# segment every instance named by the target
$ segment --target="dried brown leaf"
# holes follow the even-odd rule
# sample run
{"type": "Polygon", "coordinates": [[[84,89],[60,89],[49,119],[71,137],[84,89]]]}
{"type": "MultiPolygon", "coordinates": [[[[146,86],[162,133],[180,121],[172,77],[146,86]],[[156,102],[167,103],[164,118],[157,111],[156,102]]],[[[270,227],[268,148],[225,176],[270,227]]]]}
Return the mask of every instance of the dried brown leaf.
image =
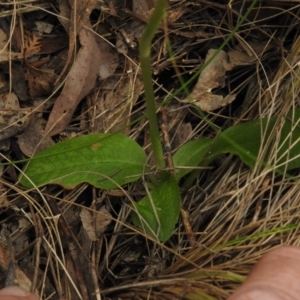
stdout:
{"type": "Polygon", "coordinates": [[[92,215],[90,211],[86,209],[83,208],[81,211],[80,216],[82,223],[83,227],[88,235],[91,241],[96,241],[99,237],[105,230],[108,225],[110,224],[111,220],[111,216],[104,206],[102,206],[100,210],[96,213],[94,217],[92,215]]]}
{"type": "Polygon", "coordinates": [[[246,50],[239,44],[234,48],[228,51],[228,55],[229,61],[230,62],[224,61],[224,66],[226,70],[230,70],[237,66],[244,65],[249,65],[255,63],[258,59],[264,52],[269,50],[272,46],[270,44],[262,43],[250,42],[246,44],[248,48],[246,50]]]}
{"type": "Polygon", "coordinates": [[[13,90],[16,94],[18,96],[19,100],[24,101],[28,99],[27,89],[28,89],[25,79],[25,77],[24,70],[22,66],[16,63],[12,63],[10,71],[10,73],[12,77],[12,82],[13,90]]]}
{"type": "Polygon", "coordinates": [[[107,78],[114,74],[115,71],[119,64],[119,56],[118,54],[113,47],[101,38],[97,37],[96,35],[96,40],[99,46],[100,52],[101,50],[102,62],[99,68],[99,75],[102,80],[107,78]]]}
{"type": "Polygon", "coordinates": [[[189,135],[190,137],[193,131],[193,130],[192,126],[190,122],[186,123],[187,122],[181,122],[176,131],[175,136],[174,134],[174,139],[172,143],[173,148],[176,148],[182,145],[187,142],[189,135]]]}
{"type": "Polygon", "coordinates": [[[17,96],[13,93],[7,93],[7,94],[1,96],[0,107],[1,110],[0,115],[0,123],[4,125],[11,126],[26,127],[29,122],[28,113],[29,115],[29,108],[28,110],[22,109],[20,108],[19,103],[17,96]]]}
{"type": "MultiPolygon", "coordinates": [[[[190,102],[190,99],[204,111],[211,111],[219,108],[231,103],[235,98],[236,95],[229,95],[224,98],[222,95],[216,95],[212,93],[212,89],[219,87],[223,87],[225,83],[226,73],[226,69],[224,65],[228,60],[228,56],[225,51],[220,51],[217,55],[201,73],[195,86],[192,92],[189,97],[183,100],[183,102],[190,102]]],[[[210,49],[206,57],[206,62],[212,57],[217,50],[210,49]]]]}
{"type": "Polygon", "coordinates": [[[185,6],[180,6],[177,8],[175,8],[168,11],[167,16],[167,21],[169,25],[173,24],[174,23],[187,11],[187,7],[185,6]]]}
{"type": "Polygon", "coordinates": [[[96,241],[97,239],[97,238],[94,226],[93,218],[91,212],[88,210],[83,208],[80,213],[80,216],[83,228],[84,228],[91,241],[96,241]]]}
{"type": "Polygon", "coordinates": [[[25,130],[22,134],[18,136],[18,140],[21,151],[27,156],[30,157],[38,153],[42,150],[54,144],[53,140],[48,136],[45,135],[42,128],[42,119],[35,115],[32,115],[32,117],[29,123],[29,124],[25,130]]]}
{"type": "Polygon", "coordinates": [[[110,213],[108,211],[103,205],[96,214],[95,226],[96,236],[98,237],[106,230],[107,226],[111,223],[112,217],[110,213]]]}
{"type": "Polygon", "coordinates": [[[54,36],[56,37],[44,38],[42,41],[42,43],[41,48],[39,53],[42,54],[48,54],[59,51],[60,50],[66,47],[67,47],[68,43],[66,36],[54,36]]]}
{"type": "MultiPolygon", "coordinates": [[[[89,17],[96,4],[96,0],[79,0],[81,1],[73,0],[69,0],[69,4],[71,9],[70,16],[70,22],[68,27],[69,39],[69,47],[66,62],[64,67],[56,81],[58,83],[68,68],[73,57],[76,43],[76,39],[77,35],[85,25],[89,23],[89,17]]],[[[69,13],[65,11],[64,13],[69,13]]]]}
{"type": "Polygon", "coordinates": [[[51,70],[43,70],[32,67],[30,64],[26,64],[27,72],[27,76],[29,89],[29,93],[32,98],[40,97],[42,96],[51,94],[53,91],[53,85],[56,79],[57,79],[57,75],[51,70]]]}
{"type": "Polygon", "coordinates": [[[60,133],[68,125],[77,106],[82,99],[91,91],[95,84],[101,60],[101,52],[92,32],[86,28],[82,28],[79,33],[79,38],[81,46],[75,61],[66,80],[64,87],[51,112],[45,131],[50,135],[54,135],[60,133]]]}
{"type": "MultiPolygon", "coordinates": [[[[14,280],[14,284],[18,284],[22,289],[28,292],[30,292],[31,287],[32,283],[31,281],[25,273],[16,266],[15,265],[16,269],[14,271],[15,274],[12,274],[15,276],[14,280]]],[[[9,251],[8,250],[4,245],[0,243],[0,269],[1,273],[6,273],[8,272],[11,260],[9,251]]]]}

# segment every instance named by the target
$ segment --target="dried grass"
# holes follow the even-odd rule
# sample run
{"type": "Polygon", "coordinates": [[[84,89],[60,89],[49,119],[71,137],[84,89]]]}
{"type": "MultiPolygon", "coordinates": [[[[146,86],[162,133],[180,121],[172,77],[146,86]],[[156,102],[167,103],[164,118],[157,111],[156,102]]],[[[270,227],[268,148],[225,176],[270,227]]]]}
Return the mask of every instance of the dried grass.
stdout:
{"type": "MultiPolygon", "coordinates": [[[[38,276],[36,290],[46,299],[57,299],[57,294],[69,299],[75,297],[78,284],[71,273],[70,257],[66,248],[66,241],[62,240],[57,224],[58,216],[53,215],[46,198],[55,200],[76,237],[76,246],[81,254],[80,264],[85,265],[87,271],[92,270],[89,286],[94,285],[95,294],[91,299],[103,299],[224,299],[241,284],[250,269],[264,253],[281,245],[298,245],[299,203],[298,170],[294,170],[292,179],[259,167],[249,170],[234,156],[224,156],[214,163],[214,169],[202,172],[193,186],[183,193],[183,205],[189,213],[192,227],[196,234],[196,246],[191,246],[180,223],[174,235],[164,246],[147,236],[142,236],[129,224],[129,199],[141,197],[143,191],[140,183],[131,185],[121,197],[116,197],[113,193],[98,191],[84,184],[69,192],[57,187],[31,191],[25,191],[3,179],[3,197],[9,201],[9,206],[2,214],[2,227],[7,226],[16,218],[26,218],[41,230],[42,243],[34,250],[40,253],[40,267],[32,249],[35,244],[35,238],[29,238],[27,252],[17,253],[19,260],[27,258],[38,276]],[[80,240],[81,223],[78,218],[79,208],[89,206],[95,215],[100,204],[105,204],[112,214],[112,223],[98,240],[87,247],[80,240]],[[38,227],[39,218],[42,226],[38,227]]],[[[266,51],[257,63],[239,67],[228,73],[227,91],[236,90],[239,94],[235,104],[209,115],[210,120],[222,128],[250,119],[276,115],[283,116],[290,110],[299,107],[299,69],[298,64],[300,48],[299,29],[299,6],[297,1],[259,1],[259,5],[251,14],[230,45],[259,38],[265,43],[274,45],[271,52],[266,51]]],[[[244,8],[237,0],[231,9],[227,4],[204,1],[193,2],[171,1],[172,8],[187,5],[188,11],[171,28],[175,31],[195,33],[193,38],[169,33],[175,58],[179,61],[177,66],[185,80],[199,67],[199,60],[210,48],[218,46],[226,37],[244,12],[250,1],[245,1],[244,8]],[[203,31],[210,37],[196,37],[203,31]]],[[[165,51],[160,34],[153,46],[153,64],[157,77],[157,95],[165,95],[180,86],[173,72],[173,82],[164,80],[160,74],[171,68],[172,64],[165,51]]],[[[174,132],[180,130],[180,120],[190,120],[194,130],[186,137],[186,141],[214,134],[207,124],[197,116],[192,108],[179,107],[176,99],[171,103],[175,108],[171,110],[174,121],[174,132]]],[[[35,9],[54,15],[53,10],[48,11],[50,4],[33,1],[22,1],[13,7],[8,5],[1,11],[2,16],[21,15],[35,9]]],[[[140,123],[131,129],[131,135],[138,137],[144,125],[140,123]]],[[[275,144],[269,163],[276,164],[276,147],[281,146],[275,144]]],[[[265,137],[276,141],[276,131],[272,137],[265,137]]],[[[17,235],[11,234],[13,240],[17,240],[17,235]]],[[[33,231],[29,225],[26,230],[33,231]]],[[[262,148],[261,157],[265,155],[262,148]]]]}

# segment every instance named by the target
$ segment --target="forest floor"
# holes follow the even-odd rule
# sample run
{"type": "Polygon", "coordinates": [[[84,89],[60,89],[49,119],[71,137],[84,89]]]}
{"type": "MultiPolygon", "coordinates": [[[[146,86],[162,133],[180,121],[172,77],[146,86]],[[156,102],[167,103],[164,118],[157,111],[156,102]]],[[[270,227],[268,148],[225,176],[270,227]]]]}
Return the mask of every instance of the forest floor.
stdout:
{"type": "MultiPolygon", "coordinates": [[[[269,158],[266,165],[249,167],[243,159],[233,154],[222,154],[204,169],[199,171],[194,177],[185,176],[179,183],[182,205],[188,217],[193,235],[187,233],[185,224],[180,217],[170,238],[164,244],[133,225],[131,217],[132,201],[137,201],[148,195],[144,175],[138,181],[113,189],[103,189],[86,182],[78,184],[70,189],[62,184],[49,184],[29,189],[20,184],[20,174],[26,173],[26,159],[61,141],[94,133],[113,133],[118,131],[136,141],[146,152],[149,165],[153,165],[145,108],[144,86],[141,75],[138,44],[156,2],[149,0],[77,0],[46,1],[30,0],[16,2],[4,1],[1,5],[0,32],[0,147],[1,153],[0,242],[0,287],[16,284],[47,299],[226,299],[243,281],[256,261],[266,252],[281,245],[299,245],[298,229],[300,204],[297,167],[279,171],[275,168],[280,141],[274,132],[265,138],[271,154],[263,156],[264,148],[259,149],[259,156],[269,158]]],[[[163,144],[170,142],[172,155],[184,144],[200,138],[217,138],[216,129],[222,131],[241,123],[276,116],[280,128],[283,118],[300,106],[299,95],[299,67],[300,39],[299,4],[295,1],[257,1],[250,13],[248,9],[253,1],[241,1],[171,0],[168,7],[166,21],[159,28],[151,47],[151,57],[155,98],[158,105],[164,103],[158,114],[163,144]],[[200,76],[197,72],[220,46],[224,47],[200,76]],[[235,32],[226,45],[222,45],[234,30],[235,32]],[[183,82],[189,82],[185,89],[183,82]]],[[[244,132],[245,147],[250,136],[244,132]]]]}

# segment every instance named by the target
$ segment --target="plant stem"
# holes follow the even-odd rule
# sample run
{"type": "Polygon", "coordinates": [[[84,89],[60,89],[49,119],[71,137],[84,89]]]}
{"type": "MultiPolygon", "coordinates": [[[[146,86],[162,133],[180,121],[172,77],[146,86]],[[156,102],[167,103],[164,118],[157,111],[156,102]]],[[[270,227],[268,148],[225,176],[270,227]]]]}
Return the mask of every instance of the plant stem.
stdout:
{"type": "Polygon", "coordinates": [[[150,137],[153,153],[155,164],[158,170],[164,170],[166,167],[164,159],[163,149],[162,147],[157,119],[154,93],[152,81],[151,58],[150,60],[151,48],[151,43],[154,36],[158,28],[166,10],[167,4],[167,0],[158,0],[157,4],[141,37],[139,46],[140,58],[145,94],[147,114],[149,122],[149,129],[150,137]]]}

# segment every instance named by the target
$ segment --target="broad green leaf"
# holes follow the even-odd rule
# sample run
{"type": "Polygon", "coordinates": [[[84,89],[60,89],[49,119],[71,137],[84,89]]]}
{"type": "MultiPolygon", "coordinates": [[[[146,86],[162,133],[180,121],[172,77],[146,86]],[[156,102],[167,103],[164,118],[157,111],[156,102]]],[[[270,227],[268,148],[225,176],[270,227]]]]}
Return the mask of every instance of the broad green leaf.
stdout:
{"type": "MultiPolygon", "coordinates": [[[[283,172],[284,168],[288,170],[295,168],[300,167],[300,123],[300,109],[289,112],[284,121],[283,125],[278,124],[278,117],[264,118],[247,122],[228,128],[217,136],[214,140],[206,139],[201,139],[192,141],[184,145],[173,156],[175,166],[206,166],[221,155],[228,153],[238,155],[243,162],[251,168],[257,163],[257,159],[261,150],[266,150],[264,161],[258,162],[264,165],[269,165],[277,171],[283,172]],[[276,162],[270,164],[269,155],[276,145],[277,148],[276,153],[276,162]],[[276,134],[281,127],[279,137],[276,134]]],[[[182,169],[177,171],[179,179],[191,171],[191,169],[182,169]]]]}
{"type": "Polygon", "coordinates": [[[143,229],[148,233],[163,242],[167,241],[174,231],[175,225],[178,220],[180,209],[180,201],[181,203],[179,187],[173,176],[169,175],[167,179],[151,191],[149,196],[144,197],[141,201],[133,204],[136,211],[132,213],[132,220],[135,225],[143,229]]]}
{"type": "Polygon", "coordinates": [[[140,178],[146,163],[146,155],[140,146],[133,140],[121,134],[92,134],[74,138],[60,142],[44,150],[34,157],[24,169],[25,176],[21,176],[20,183],[27,188],[32,188],[33,184],[39,186],[50,183],[53,184],[58,184],[68,189],[75,187],[77,184],[86,182],[103,189],[113,189],[120,185],[135,181],[140,178]]]}
{"type": "Polygon", "coordinates": [[[285,168],[289,170],[300,166],[300,127],[298,123],[300,119],[300,109],[297,109],[289,113],[286,117],[282,126],[276,122],[279,121],[277,117],[273,117],[269,119],[265,118],[256,120],[233,126],[222,132],[212,145],[203,163],[211,161],[224,152],[238,155],[243,162],[252,169],[257,161],[260,149],[265,149],[266,151],[263,161],[258,162],[264,165],[270,164],[271,152],[276,146],[276,163],[271,163],[270,167],[274,167],[274,170],[281,171],[285,168]],[[275,134],[280,130],[279,139],[275,134]]]}
{"type": "Polygon", "coordinates": [[[178,167],[182,166],[187,168],[176,168],[177,177],[177,181],[181,178],[192,171],[192,166],[198,166],[199,164],[207,153],[212,142],[212,140],[207,138],[195,140],[189,142],[184,145],[174,154],[173,159],[174,167],[178,167]]]}

